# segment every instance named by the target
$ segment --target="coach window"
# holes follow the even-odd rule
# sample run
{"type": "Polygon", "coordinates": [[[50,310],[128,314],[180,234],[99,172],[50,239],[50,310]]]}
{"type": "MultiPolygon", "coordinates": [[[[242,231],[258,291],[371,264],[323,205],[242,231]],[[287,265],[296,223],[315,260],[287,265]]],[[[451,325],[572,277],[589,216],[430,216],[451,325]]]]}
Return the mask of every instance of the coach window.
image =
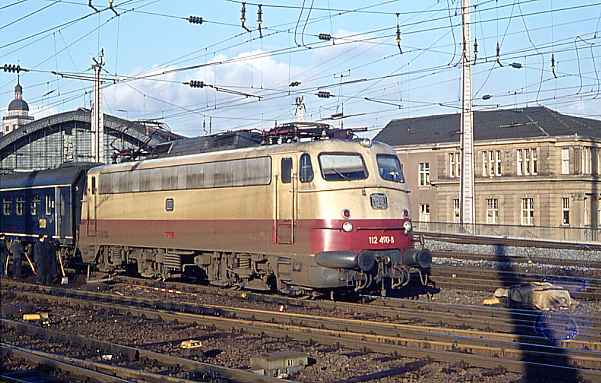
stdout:
{"type": "Polygon", "coordinates": [[[292,174],[292,158],[282,158],[281,161],[281,179],[282,183],[289,183],[291,182],[292,174]]]}
{"type": "Polygon", "coordinates": [[[24,201],[22,197],[18,197],[16,201],[16,207],[15,212],[16,210],[16,215],[23,215],[23,213],[24,201]]]}
{"type": "Polygon", "coordinates": [[[165,211],[170,212],[174,211],[174,199],[172,198],[167,198],[165,201],[165,211]]]}
{"type": "Polygon", "coordinates": [[[8,216],[12,215],[11,214],[12,200],[8,199],[3,199],[3,215],[8,216]]]}
{"type": "Polygon", "coordinates": [[[35,216],[38,212],[38,207],[40,203],[40,199],[38,195],[35,195],[32,201],[31,206],[31,215],[35,216]]]}
{"type": "Polygon", "coordinates": [[[52,215],[52,206],[53,202],[49,195],[46,195],[45,198],[45,214],[48,215],[52,215]]]}
{"type": "Polygon", "coordinates": [[[94,194],[96,193],[96,177],[92,177],[91,180],[91,193],[94,194]]]}
{"type": "Polygon", "coordinates": [[[300,174],[300,181],[303,183],[311,182],[313,180],[314,176],[310,155],[305,153],[300,156],[300,164],[299,168],[300,174]]]}

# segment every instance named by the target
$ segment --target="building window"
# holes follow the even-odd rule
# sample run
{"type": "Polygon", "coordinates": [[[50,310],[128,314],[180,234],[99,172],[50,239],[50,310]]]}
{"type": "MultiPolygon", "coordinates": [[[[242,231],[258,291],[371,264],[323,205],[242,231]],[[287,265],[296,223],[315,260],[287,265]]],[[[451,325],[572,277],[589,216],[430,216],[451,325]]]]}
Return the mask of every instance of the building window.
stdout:
{"type": "Polygon", "coordinates": [[[430,184],[430,166],[428,162],[423,162],[425,163],[419,163],[419,186],[429,186],[430,184]]]}
{"type": "Polygon", "coordinates": [[[501,176],[502,174],[502,168],[501,151],[496,151],[495,154],[495,175],[497,176],[501,176]]]}
{"type": "Polygon", "coordinates": [[[18,197],[16,200],[16,207],[15,209],[16,215],[23,215],[23,213],[24,201],[22,197],[18,197]]]}
{"type": "Polygon", "coordinates": [[[570,203],[569,198],[564,197],[563,199],[562,197],[562,225],[570,225],[570,203]]]}
{"type": "Polygon", "coordinates": [[[581,166],[582,174],[588,175],[592,174],[592,149],[589,147],[584,147],[581,151],[581,166]]]}
{"type": "Polygon", "coordinates": [[[590,227],[591,225],[591,211],[589,207],[589,202],[588,198],[584,198],[584,209],[583,221],[582,223],[584,227],[590,227]]]}
{"type": "Polygon", "coordinates": [[[489,198],[491,199],[487,199],[487,214],[486,223],[489,224],[498,224],[499,222],[499,218],[498,220],[499,215],[498,208],[498,199],[494,198],[489,198]]]}
{"type": "Polygon", "coordinates": [[[601,228],[601,198],[600,196],[597,202],[597,228],[601,228]]]}
{"type": "Polygon", "coordinates": [[[12,202],[11,200],[3,199],[3,215],[6,216],[10,216],[11,214],[12,202]]]}
{"type": "Polygon", "coordinates": [[[453,199],[453,222],[456,223],[460,223],[460,200],[458,199],[453,199]]]}
{"type": "Polygon", "coordinates": [[[449,175],[451,178],[455,178],[460,177],[460,173],[461,159],[460,154],[459,152],[449,153],[449,175]]]}
{"type": "MultiPolygon", "coordinates": [[[[517,175],[538,175],[538,149],[534,148],[529,149],[517,149],[517,175]]],[[[499,157],[500,159],[500,152],[499,157]]]]}
{"type": "Polygon", "coordinates": [[[489,172],[488,171],[488,170],[487,152],[483,150],[482,154],[482,175],[483,177],[487,177],[489,172]]]}
{"type": "Polygon", "coordinates": [[[561,151],[561,174],[564,175],[570,174],[570,161],[569,148],[562,148],[561,151]]]}
{"type": "Polygon", "coordinates": [[[32,201],[31,206],[31,215],[35,216],[36,215],[38,214],[38,210],[40,203],[40,199],[38,195],[35,195],[32,201]]]}
{"type": "Polygon", "coordinates": [[[525,149],[523,150],[524,162],[524,175],[529,175],[530,173],[530,166],[531,162],[530,155],[530,149],[525,149]]]}
{"type": "Polygon", "coordinates": [[[501,151],[482,151],[482,177],[491,176],[489,177],[498,176],[502,176],[502,170],[501,151]]]}
{"type": "Polygon", "coordinates": [[[524,225],[534,225],[534,207],[533,198],[523,198],[521,201],[521,224],[524,225]]]}
{"type": "Polygon", "coordinates": [[[430,205],[428,204],[421,204],[420,207],[419,221],[422,222],[430,222],[430,205]]]}

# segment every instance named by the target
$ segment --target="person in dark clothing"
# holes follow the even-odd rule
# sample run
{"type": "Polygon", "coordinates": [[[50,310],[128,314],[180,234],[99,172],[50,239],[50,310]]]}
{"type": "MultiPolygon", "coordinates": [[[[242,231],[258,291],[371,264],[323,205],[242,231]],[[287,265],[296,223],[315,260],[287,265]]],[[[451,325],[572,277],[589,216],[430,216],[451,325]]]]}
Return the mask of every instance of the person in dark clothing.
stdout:
{"type": "Polygon", "coordinates": [[[53,283],[56,280],[58,273],[57,250],[59,246],[58,241],[54,240],[49,240],[49,245],[48,271],[49,284],[53,283]]]}
{"type": "Polygon", "coordinates": [[[44,284],[49,284],[50,280],[50,264],[49,260],[50,256],[50,246],[47,240],[45,235],[41,234],[39,236],[39,240],[34,243],[33,250],[33,255],[35,267],[38,275],[38,282],[44,284]]]}
{"type": "Polygon", "coordinates": [[[16,240],[12,242],[11,248],[13,267],[13,278],[17,279],[21,279],[22,257],[23,259],[24,250],[23,246],[20,241],[16,240]]]}
{"type": "Polygon", "coordinates": [[[5,236],[4,234],[0,234],[0,278],[4,277],[6,273],[5,266],[6,268],[6,262],[8,258],[8,249],[7,249],[5,236]]]}

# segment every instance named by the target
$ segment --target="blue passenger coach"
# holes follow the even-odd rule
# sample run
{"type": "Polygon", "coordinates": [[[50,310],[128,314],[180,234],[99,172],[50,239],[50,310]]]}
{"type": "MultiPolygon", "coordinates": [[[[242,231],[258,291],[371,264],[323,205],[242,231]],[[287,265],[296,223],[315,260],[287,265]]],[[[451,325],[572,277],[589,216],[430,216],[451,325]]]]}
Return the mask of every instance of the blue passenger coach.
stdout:
{"type": "Polygon", "coordinates": [[[24,242],[30,242],[40,234],[44,234],[59,241],[63,245],[72,245],[75,241],[76,225],[79,225],[81,200],[85,186],[85,174],[92,165],[82,165],[78,164],[50,170],[27,172],[0,176],[0,232],[13,239],[19,239],[24,242]]]}

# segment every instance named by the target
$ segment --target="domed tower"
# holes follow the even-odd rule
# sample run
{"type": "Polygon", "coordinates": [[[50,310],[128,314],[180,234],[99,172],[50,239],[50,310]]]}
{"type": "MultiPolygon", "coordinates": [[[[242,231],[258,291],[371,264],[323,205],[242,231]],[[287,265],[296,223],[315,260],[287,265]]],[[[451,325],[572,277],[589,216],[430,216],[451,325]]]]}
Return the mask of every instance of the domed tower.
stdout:
{"type": "Polygon", "coordinates": [[[15,88],[15,98],[8,104],[8,112],[2,119],[2,131],[0,132],[0,136],[7,134],[21,126],[26,124],[34,120],[34,116],[29,116],[29,107],[26,101],[22,97],[23,90],[18,80],[16,87],[15,88]]]}

